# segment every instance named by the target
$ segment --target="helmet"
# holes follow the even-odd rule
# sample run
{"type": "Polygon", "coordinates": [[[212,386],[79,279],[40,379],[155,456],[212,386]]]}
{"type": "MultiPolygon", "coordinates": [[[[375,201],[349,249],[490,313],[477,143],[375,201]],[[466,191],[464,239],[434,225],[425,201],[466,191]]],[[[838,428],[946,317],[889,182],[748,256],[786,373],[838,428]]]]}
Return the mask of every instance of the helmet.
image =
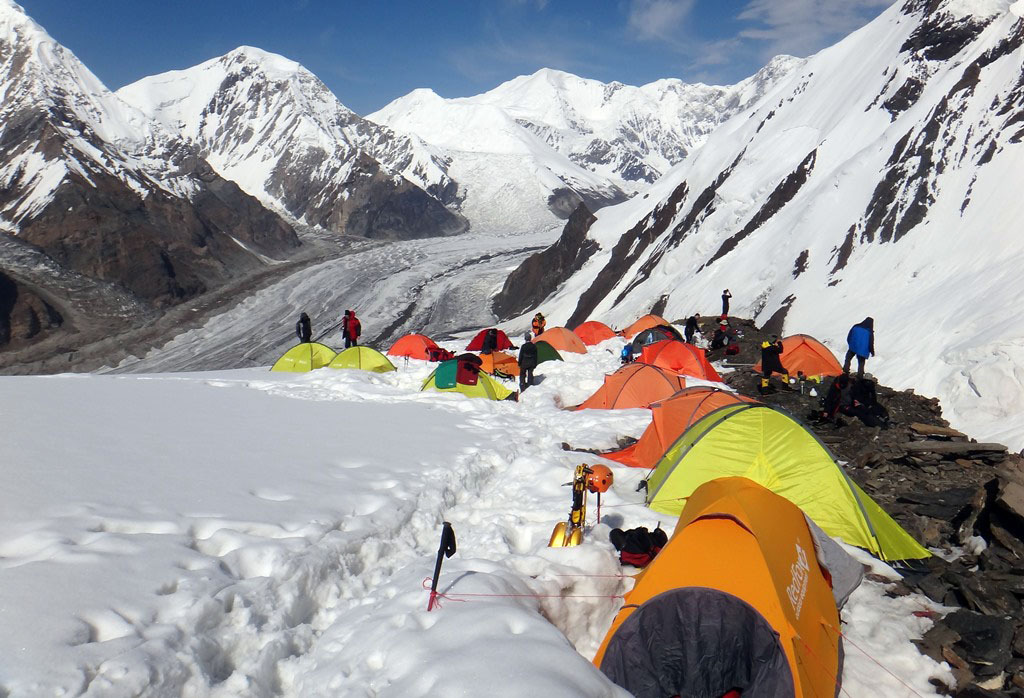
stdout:
{"type": "Polygon", "coordinates": [[[607,466],[601,465],[593,465],[588,467],[590,471],[587,475],[587,488],[589,492],[605,492],[609,489],[613,482],[613,473],[607,466]]]}

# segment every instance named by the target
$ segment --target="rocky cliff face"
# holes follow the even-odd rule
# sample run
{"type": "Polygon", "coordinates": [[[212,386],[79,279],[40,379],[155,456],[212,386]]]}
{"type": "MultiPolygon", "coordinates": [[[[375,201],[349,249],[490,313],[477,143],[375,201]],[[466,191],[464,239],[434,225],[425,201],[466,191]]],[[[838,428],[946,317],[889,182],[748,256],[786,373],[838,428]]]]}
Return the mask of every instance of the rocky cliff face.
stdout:
{"type": "Polygon", "coordinates": [[[492,304],[495,314],[501,319],[509,318],[536,306],[558,287],[562,281],[580,268],[597,249],[597,245],[585,235],[596,218],[582,202],[571,215],[557,242],[541,252],[531,255],[510,274],[499,293],[495,297],[492,304]]]}
{"type": "Polygon", "coordinates": [[[447,174],[445,161],[413,138],[399,135],[363,119],[343,106],[319,79],[291,60],[250,47],[243,47],[187,70],[151,76],[119,90],[117,94],[190,144],[220,173],[265,204],[306,225],[330,231],[379,239],[405,239],[462,233],[468,228],[467,220],[444,205],[458,203],[459,187],[447,174]]]}
{"type": "Polygon", "coordinates": [[[0,271],[0,347],[12,341],[31,340],[43,333],[60,327],[63,323],[63,317],[55,308],[30,289],[0,271]]]}

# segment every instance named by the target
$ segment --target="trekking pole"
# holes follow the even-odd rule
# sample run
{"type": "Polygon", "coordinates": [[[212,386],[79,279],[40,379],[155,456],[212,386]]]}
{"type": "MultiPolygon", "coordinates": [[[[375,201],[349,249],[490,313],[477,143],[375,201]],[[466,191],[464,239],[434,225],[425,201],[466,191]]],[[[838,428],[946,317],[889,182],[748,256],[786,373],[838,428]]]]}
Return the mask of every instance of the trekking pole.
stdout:
{"type": "Polygon", "coordinates": [[[443,527],[440,544],[438,551],[433,575],[428,604],[428,612],[432,610],[436,602],[438,581],[444,557],[451,557],[456,551],[456,540],[454,531],[452,525],[448,522],[443,522],[443,527]]]}

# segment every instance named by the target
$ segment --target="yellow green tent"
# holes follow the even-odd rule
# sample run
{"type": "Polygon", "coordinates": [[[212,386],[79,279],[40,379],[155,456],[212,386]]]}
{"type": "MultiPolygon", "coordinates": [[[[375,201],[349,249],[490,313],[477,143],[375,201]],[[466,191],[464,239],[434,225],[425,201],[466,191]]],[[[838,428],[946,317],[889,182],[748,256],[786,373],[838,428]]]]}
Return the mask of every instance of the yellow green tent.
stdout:
{"type": "Polygon", "coordinates": [[[386,356],[371,347],[363,346],[353,346],[338,353],[328,365],[329,368],[344,369],[357,369],[379,373],[395,371],[395,367],[386,356]]]}
{"type": "Polygon", "coordinates": [[[433,390],[443,392],[458,392],[472,398],[485,398],[493,400],[503,400],[513,395],[513,391],[508,389],[485,372],[481,371],[476,375],[476,382],[472,384],[457,381],[458,360],[450,360],[441,363],[424,382],[421,388],[422,391],[433,390]]]}
{"type": "Polygon", "coordinates": [[[785,413],[764,405],[744,403],[719,408],[697,421],[679,437],[660,459],[648,481],[647,503],[653,510],[679,516],[687,497],[703,483],[720,477],[741,476],[758,483],[797,505],[828,534],[865,549],[887,561],[929,557],[930,553],[918,543],[854,482],[845,473],[828,450],[815,435],[785,413]]]}
{"type": "Polygon", "coordinates": [[[307,342],[296,345],[283,354],[272,367],[270,371],[297,372],[305,372],[328,365],[336,355],[334,351],[325,345],[313,342],[307,342]]]}

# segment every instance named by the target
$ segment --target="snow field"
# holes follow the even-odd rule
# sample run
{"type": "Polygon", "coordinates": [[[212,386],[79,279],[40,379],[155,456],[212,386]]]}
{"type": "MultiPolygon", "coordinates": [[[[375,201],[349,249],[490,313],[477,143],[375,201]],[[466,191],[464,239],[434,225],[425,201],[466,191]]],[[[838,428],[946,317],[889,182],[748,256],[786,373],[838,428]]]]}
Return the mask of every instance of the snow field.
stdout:
{"type": "MultiPolygon", "coordinates": [[[[650,418],[646,410],[565,412],[558,406],[581,402],[618,363],[616,339],[537,368],[539,382],[514,403],[467,399],[459,395],[417,392],[434,365],[412,360],[387,375],[324,369],[306,374],[272,374],[261,369],[197,373],[0,379],[0,409],[13,437],[0,442],[0,493],[0,624],[0,689],[8,698],[62,692],[66,695],[317,696],[455,696],[486,690],[496,696],[625,696],[589,663],[629,585],[607,536],[611,526],[656,526],[660,516],[643,507],[635,486],[644,473],[608,462],[618,479],[604,498],[601,522],[591,495],[585,544],[577,548],[547,549],[551,528],[569,514],[572,469],[598,457],[563,450],[562,443],[610,448],[618,435],[640,433],[650,418]],[[441,608],[427,614],[424,582],[432,571],[443,520],[454,524],[459,552],[443,564],[441,608]]],[[[931,622],[906,613],[920,598],[887,599],[882,584],[864,583],[844,611],[848,635],[923,695],[935,695],[926,679],[945,673],[910,644],[931,622]]],[[[913,696],[859,652],[847,648],[843,690],[851,696],[913,696]]]]}

